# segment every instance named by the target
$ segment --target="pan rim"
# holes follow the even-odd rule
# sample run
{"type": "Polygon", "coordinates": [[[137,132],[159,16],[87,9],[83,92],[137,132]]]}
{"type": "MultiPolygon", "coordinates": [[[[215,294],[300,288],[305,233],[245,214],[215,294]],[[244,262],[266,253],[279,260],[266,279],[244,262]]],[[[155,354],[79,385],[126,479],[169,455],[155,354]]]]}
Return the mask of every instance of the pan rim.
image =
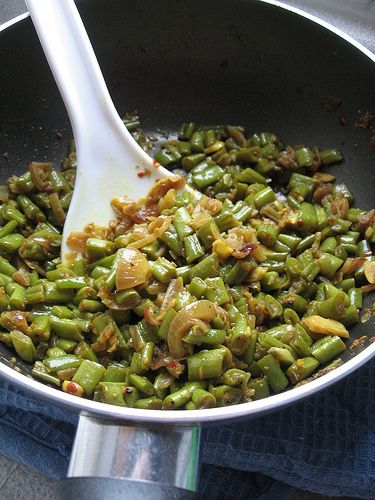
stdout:
{"type": "Polygon", "coordinates": [[[308,13],[297,7],[292,6],[278,0],[256,0],[258,1],[272,5],[276,7],[281,8],[290,12],[296,14],[309,20],[319,25],[343,39],[361,51],[365,55],[373,61],[375,62],[375,53],[366,47],[360,42],[344,31],[337,27],[313,14],[308,13]]]}
{"type": "Polygon", "coordinates": [[[48,386],[5,365],[0,362],[0,374],[21,388],[47,400],[52,401],[66,408],[70,407],[75,410],[94,417],[146,424],[161,424],[185,426],[199,424],[207,424],[259,416],[266,413],[286,407],[318,392],[339,381],[362,366],[368,361],[375,356],[375,342],[339,367],[317,379],[306,384],[260,400],[231,406],[208,409],[175,411],[167,410],[144,410],[120,407],[77,397],[48,386]]]}
{"type": "MultiPolygon", "coordinates": [[[[159,410],[144,410],[120,407],[85,399],[81,399],[50,387],[0,362],[0,375],[24,390],[51,402],[70,409],[99,418],[118,420],[125,422],[134,422],[147,425],[158,424],[187,426],[191,425],[206,424],[255,417],[293,404],[324,389],[353,372],[375,356],[375,342],[341,366],[317,379],[307,384],[264,399],[227,407],[199,410],[184,410],[180,412],[159,410]]],[[[309,20],[332,32],[356,48],[375,63],[375,54],[355,39],[340,29],[321,19],[298,8],[286,4],[277,0],[257,0],[262,2],[285,10],[309,20]]],[[[0,33],[29,17],[28,11],[0,25],[0,33]]]]}

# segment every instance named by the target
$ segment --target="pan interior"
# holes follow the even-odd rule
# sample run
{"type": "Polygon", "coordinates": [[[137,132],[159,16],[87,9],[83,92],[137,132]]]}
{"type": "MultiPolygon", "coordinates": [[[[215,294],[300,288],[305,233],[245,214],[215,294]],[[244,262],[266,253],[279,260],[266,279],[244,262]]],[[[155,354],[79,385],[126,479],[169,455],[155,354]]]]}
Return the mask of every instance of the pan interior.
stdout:
{"type": "MultiPolygon", "coordinates": [[[[279,8],[253,0],[214,0],[198,1],[166,0],[162,3],[149,0],[81,0],[78,5],[113,99],[120,114],[137,109],[146,132],[167,133],[177,130],[182,121],[194,121],[204,124],[222,123],[243,124],[248,131],[271,130],[277,133],[285,143],[317,145],[322,148],[339,146],[345,157],[344,163],[331,169],[339,181],[347,182],[354,195],[357,205],[367,209],[372,208],[375,183],[374,153],[368,147],[370,136],[369,130],[354,127],[362,112],[373,109],[375,98],[375,64],[357,49],[334,34],[308,20],[279,8]],[[323,104],[327,95],[335,97],[341,104],[335,111],[327,111],[323,104]]],[[[1,32],[0,54],[2,66],[0,85],[0,179],[3,183],[11,174],[22,174],[31,160],[60,162],[72,134],[66,112],[29,18],[1,32]]],[[[369,322],[354,327],[350,332],[353,338],[372,334],[373,324],[369,322]]],[[[9,364],[13,353],[0,343],[0,359],[9,364]]],[[[29,366],[17,360],[17,365],[25,374],[30,372],[29,366]]],[[[348,351],[346,357],[354,355],[348,351]]]]}

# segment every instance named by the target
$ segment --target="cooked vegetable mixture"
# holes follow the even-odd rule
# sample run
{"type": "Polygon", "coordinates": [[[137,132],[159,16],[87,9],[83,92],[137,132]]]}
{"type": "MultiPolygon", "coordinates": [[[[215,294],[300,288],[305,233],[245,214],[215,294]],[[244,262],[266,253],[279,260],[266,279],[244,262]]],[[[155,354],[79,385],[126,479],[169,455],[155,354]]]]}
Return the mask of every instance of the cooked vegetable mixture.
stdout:
{"type": "MultiPolygon", "coordinates": [[[[175,175],[157,182],[145,200],[116,199],[112,201],[115,217],[107,229],[91,224],[81,233],[73,233],[68,240],[73,251],[67,262],[60,263],[61,232],[73,190],[75,174],[75,153],[73,149],[58,172],[50,163],[31,163],[28,172],[0,187],[0,340],[12,348],[22,360],[33,364],[32,376],[68,393],[106,403],[143,409],[194,409],[230,405],[263,398],[314,378],[340,365],[339,355],[347,348],[350,326],[357,322],[363,294],[375,289],[375,263],[371,248],[375,240],[375,212],[352,207],[353,198],[349,188],[318,168],[343,160],[339,151],[332,149],[322,151],[304,146],[284,147],[276,135],[264,132],[245,137],[243,128],[235,126],[200,127],[193,123],[184,123],[176,140],[166,140],[155,154],[155,161],[173,170],[175,175]],[[203,195],[199,198],[182,189],[186,181],[203,195]]],[[[133,120],[128,127],[137,129],[139,122],[133,120]]]]}

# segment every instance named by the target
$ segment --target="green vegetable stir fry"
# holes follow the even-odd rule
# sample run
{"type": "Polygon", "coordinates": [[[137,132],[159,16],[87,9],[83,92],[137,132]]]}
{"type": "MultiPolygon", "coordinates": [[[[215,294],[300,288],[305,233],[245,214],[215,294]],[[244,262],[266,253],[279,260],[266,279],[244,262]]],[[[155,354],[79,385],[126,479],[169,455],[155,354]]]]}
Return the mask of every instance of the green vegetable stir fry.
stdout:
{"type": "Polygon", "coordinates": [[[340,364],[340,354],[348,348],[349,327],[357,322],[363,295],[375,289],[375,263],[371,248],[375,240],[375,212],[352,207],[353,198],[349,188],[318,168],[343,160],[337,149],[321,151],[304,146],[284,147],[273,133],[264,132],[247,137],[240,126],[199,127],[191,122],[182,125],[177,139],[164,141],[154,160],[175,172],[170,178],[157,181],[145,200],[121,198],[113,200],[114,219],[106,229],[93,223],[68,238],[73,252],[63,264],[60,258],[61,233],[74,186],[76,153],[72,150],[59,172],[48,163],[31,163],[25,175],[12,177],[0,190],[0,341],[12,348],[22,360],[33,364],[32,376],[70,394],[112,404],[143,409],[196,409],[230,405],[263,398],[326,373],[340,364]],[[183,189],[185,181],[203,194],[199,199],[183,189]]]}

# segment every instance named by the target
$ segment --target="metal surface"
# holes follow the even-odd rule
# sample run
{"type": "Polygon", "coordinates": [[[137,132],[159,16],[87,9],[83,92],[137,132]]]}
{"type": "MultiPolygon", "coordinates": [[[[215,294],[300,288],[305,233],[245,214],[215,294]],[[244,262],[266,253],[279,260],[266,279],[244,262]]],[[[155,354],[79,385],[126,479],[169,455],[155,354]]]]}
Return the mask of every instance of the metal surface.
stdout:
{"type": "Polygon", "coordinates": [[[197,491],[199,476],[199,453],[200,427],[170,427],[162,429],[153,427],[139,428],[113,424],[99,419],[81,415],[71,456],[68,473],[68,477],[118,477],[136,480],[152,481],[193,491],[197,491]]]}
{"type": "MultiPolygon", "coordinates": [[[[176,0],[134,2],[130,0],[82,0],[78,4],[117,109],[126,111],[138,108],[147,131],[176,130],[180,122],[189,119],[204,123],[230,122],[244,124],[248,130],[273,129],[288,143],[310,143],[322,147],[341,146],[346,162],[331,170],[339,180],[348,183],[359,205],[368,209],[373,206],[375,181],[374,154],[368,147],[371,131],[354,127],[360,112],[375,109],[375,57],[349,38],[298,14],[256,0],[214,0],[181,2],[176,0]],[[336,112],[328,112],[320,105],[326,95],[338,97],[342,105],[336,112]],[[343,117],[349,125],[341,125],[343,117]]],[[[0,158],[3,180],[12,173],[22,172],[30,160],[50,159],[59,162],[71,133],[64,108],[29,20],[25,19],[1,33],[0,54],[4,70],[0,82],[1,152],[7,152],[8,159],[0,158]],[[56,131],[63,131],[65,140],[56,140],[56,131]]],[[[356,354],[348,350],[343,366],[311,383],[262,400],[226,408],[177,412],[127,409],[76,398],[46,386],[14,370],[9,362],[13,353],[0,345],[0,373],[25,389],[66,407],[127,422],[187,425],[192,422],[215,423],[237,418],[247,418],[280,408],[320,390],[352,372],[375,355],[375,343],[356,354]]],[[[373,336],[374,325],[370,322],[351,329],[352,339],[365,335],[373,336]]],[[[24,373],[29,373],[27,365],[17,361],[17,367],[24,373]]]]}

